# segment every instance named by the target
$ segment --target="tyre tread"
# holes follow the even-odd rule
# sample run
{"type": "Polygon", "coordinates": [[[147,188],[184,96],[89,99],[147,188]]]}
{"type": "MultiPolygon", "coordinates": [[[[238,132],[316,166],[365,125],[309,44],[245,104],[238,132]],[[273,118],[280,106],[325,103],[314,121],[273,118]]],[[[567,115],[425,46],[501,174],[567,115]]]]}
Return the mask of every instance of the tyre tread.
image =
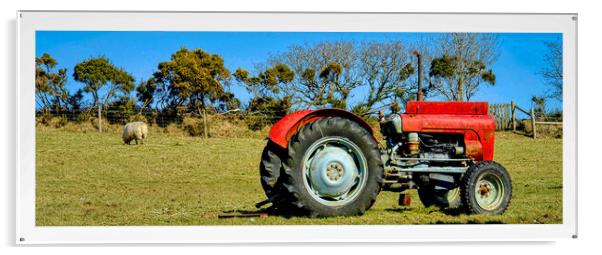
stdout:
{"type": "MultiPolygon", "coordinates": [[[[383,166],[377,144],[373,139],[371,134],[365,129],[358,124],[350,120],[339,117],[325,117],[308,124],[300,129],[296,135],[291,139],[288,149],[282,164],[283,184],[288,192],[286,202],[296,207],[301,213],[311,217],[317,217],[341,215],[351,215],[362,214],[373,205],[379,192],[383,182],[382,170],[383,166]],[[370,145],[369,152],[372,155],[365,155],[369,166],[377,167],[380,174],[375,175],[377,188],[368,189],[368,183],[365,187],[367,194],[362,195],[367,197],[364,202],[353,208],[345,208],[347,207],[336,208],[331,211],[319,210],[310,204],[309,199],[302,194],[297,188],[295,184],[300,185],[295,177],[296,170],[296,159],[303,157],[297,153],[305,153],[300,148],[304,142],[307,142],[308,137],[313,137],[319,134],[323,136],[326,128],[332,128],[340,130],[349,130],[358,137],[355,138],[363,139],[362,144],[370,145]],[[379,161],[374,163],[375,158],[379,161]]],[[[370,173],[376,172],[366,169],[370,173]]]]}
{"type": "Polygon", "coordinates": [[[512,194],[512,180],[509,174],[505,168],[500,164],[494,161],[481,161],[471,166],[467,171],[463,177],[461,183],[461,193],[462,205],[465,211],[470,214],[475,214],[486,213],[488,212],[480,208],[477,204],[472,202],[472,190],[474,190],[474,186],[472,186],[473,183],[482,170],[492,169],[498,172],[505,177],[503,181],[507,181],[509,186],[508,188],[509,194],[505,203],[500,209],[494,212],[496,214],[500,214],[504,213],[507,209],[511,202],[512,194]]]}

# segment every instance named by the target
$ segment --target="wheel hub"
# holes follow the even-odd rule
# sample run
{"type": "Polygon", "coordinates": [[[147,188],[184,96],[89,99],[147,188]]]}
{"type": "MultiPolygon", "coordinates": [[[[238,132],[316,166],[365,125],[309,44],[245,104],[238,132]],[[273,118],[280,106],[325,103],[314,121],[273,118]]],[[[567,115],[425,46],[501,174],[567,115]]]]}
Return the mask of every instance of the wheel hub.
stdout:
{"type": "Polygon", "coordinates": [[[335,201],[345,199],[346,195],[357,183],[359,171],[352,153],[347,148],[339,146],[336,144],[324,144],[315,150],[315,154],[309,159],[306,165],[306,169],[308,180],[311,185],[312,192],[319,197],[328,198],[335,201]]]}
{"type": "Polygon", "coordinates": [[[504,190],[505,188],[502,183],[500,179],[496,176],[492,175],[486,175],[479,179],[475,188],[476,198],[476,202],[480,207],[488,210],[492,210],[498,207],[501,203],[503,199],[504,190]]]}
{"type": "Polygon", "coordinates": [[[485,183],[481,183],[479,186],[479,192],[481,196],[486,198],[491,190],[491,188],[485,183]]]}
{"type": "Polygon", "coordinates": [[[326,170],[327,177],[332,181],[336,181],[340,179],[344,174],[344,169],[342,165],[337,162],[334,162],[329,164],[326,170]]]}

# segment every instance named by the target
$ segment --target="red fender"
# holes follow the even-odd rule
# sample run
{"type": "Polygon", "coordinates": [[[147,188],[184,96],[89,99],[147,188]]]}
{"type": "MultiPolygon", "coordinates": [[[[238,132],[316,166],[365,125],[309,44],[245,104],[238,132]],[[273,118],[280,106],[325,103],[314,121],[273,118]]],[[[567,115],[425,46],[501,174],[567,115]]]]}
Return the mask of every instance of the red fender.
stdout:
{"type": "Polygon", "coordinates": [[[316,120],[326,117],[331,117],[335,116],[349,119],[356,122],[368,130],[372,136],[374,140],[376,140],[373,135],[373,131],[369,124],[360,117],[350,112],[341,109],[329,108],[330,109],[308,110],[299,111],[289,114],[272,126],[269,135],[269,139],[283,148],[287,148],[290,140],[303,126],[316,120]]]}

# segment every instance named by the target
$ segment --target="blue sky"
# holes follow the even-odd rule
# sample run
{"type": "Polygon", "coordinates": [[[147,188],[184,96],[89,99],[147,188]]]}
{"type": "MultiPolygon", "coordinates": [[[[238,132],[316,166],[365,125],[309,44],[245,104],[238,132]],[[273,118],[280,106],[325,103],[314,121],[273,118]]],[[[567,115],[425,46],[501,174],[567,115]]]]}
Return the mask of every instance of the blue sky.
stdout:
{"type": "MultiPolygon", "coordinates": [[[[211,53],[219,54],[225,61],[226,67],[233,72],[239,67],[254,71],[255,64],[264,62],[270,54],[281,52],[291,45],[333,40],[401,40],[408,43],[415,41],[420,33],[382,33],[374,32],[366,33],[306,32],[145,32],[77,31],[36,31],[36,56],[40,56],[44,53],[50,53],[59,63],[58,68],[67,68],[69,74],[68,89],[74,92],[83,85],[73,80],[72,71],[76,64],[90,57],[105,56],[115,65],[129,71],[137,81],[149,78],[156,69],[158,63],[169,60],[171,54],[183,47],[192,48],[201,48],[211,53]]],[[[503,33],[498,35],[501,43],[500,56],[492,67],[497,79],[496,86],[482,86],[472,101],[487,101],[491,103],[507,103],[514,99],[520,106],[529,107],[531,96],[545,94],[548,89],[538,72],[545,66],[544,57],[546,50],[543,41],[561,41],[562,33],[503,33]]],[[[246,103],[250,97],[245,89],[234,84],[231,89],[240,100],[246,103]]],[[[550,109],[563,107],[561,102],[550,101],[548,105],[550,109]]]]}

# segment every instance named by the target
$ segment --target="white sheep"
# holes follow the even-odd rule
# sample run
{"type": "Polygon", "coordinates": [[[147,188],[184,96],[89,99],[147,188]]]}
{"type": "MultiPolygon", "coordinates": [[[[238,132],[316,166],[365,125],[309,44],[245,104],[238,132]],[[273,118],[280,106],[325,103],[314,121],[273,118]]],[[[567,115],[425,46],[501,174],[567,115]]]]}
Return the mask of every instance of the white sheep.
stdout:
{"type": "Polygon", "coordinates": [[[141,144],[144,144],[144,140],[145,140],[148,134],[148,126],[143,122],[130,122],[125,125],[124,128],[122,136],[124,143],[129,145],[132,140],[136,140],[135,141],[137,145],[139,140],[141,144]]]}

